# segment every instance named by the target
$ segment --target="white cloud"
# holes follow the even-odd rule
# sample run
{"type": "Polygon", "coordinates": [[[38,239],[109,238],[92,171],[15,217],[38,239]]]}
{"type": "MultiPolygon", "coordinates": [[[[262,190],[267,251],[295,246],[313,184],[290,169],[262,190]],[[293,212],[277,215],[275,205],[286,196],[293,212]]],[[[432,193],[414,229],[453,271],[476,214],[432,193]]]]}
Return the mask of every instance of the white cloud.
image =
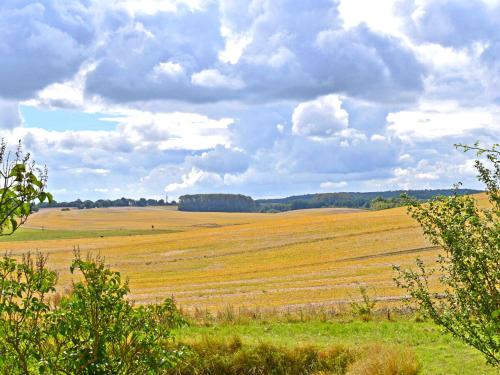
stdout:
{"type": "Polygon", "coordinates": [[[160,150],[177,150],[181,149],[196,150],[200,150],[212,148],[218,145],[230,145],[228,126],[234,121],[230,118],[212,119],[208,117],[194,113],[182,113],[178,112],[168,113],[156,113],[133,110],[129,110],[120,117],[102,118],[103,122],[107,120],[119,123],[117,132],[136,147],[146,148],[150,147],[154,147],[160,150]]]}
{"type": "Polygon", "coordinates": [[[191,77],[191,81],[194,85],[211,88],[223,88],[230,89],[234,90],[243,88],[244,84],[242,80],[238,78],[235,78],[224,75],[216,69],[208,69],[195,73],[191,77]]]}
{"type": "Polygon", "coordinates": [[[83,167],[85,168],[67,168],[67,173],[71,174],[82,175],[95,174],[93,175],[104,176],[109,175],[110,171],[109,169],[99,168],[87,168],[83,167]]]}
{"type": "Polygon", "coordinates": [[[2,100],[0,97],[0,129],[10,129],[21,125],[22,119],[19,110],[19,105],[17,101],[2,100]]]}
{"type": "Polygon", "coordinates": [[[341,19],[342,18],[344,27],[349,28],[357,26],[362,23],[366,23],[371,29],[395,35],[401,35],[401,28],[402,30],[401,20],[395,16],[395,12],[396,0],[380,0],[376,1],[356,0],[341,0],[338,8],[341,19]]]}
{"type": "Polygon", "coordinates": [[[217,174],[203,171],[193,168],[190,172],[182,176],[182,181],[178,183],[174,183],[168,184],[165,188],[165,192],[172,193],[180,194],[199,185],[207,184],[213,188],[223,184],[223,179],[217,174]]]}
{"type": "Polygon", "coordinates": [[[388,124],[387,129],[394,136],[409,142],[429,141],[447,137],[462,138],[468,138],[471,134],[478,133],[493,133],[500,131],[500,115],[495,108],[462,108],[453,102],[439,102],[425,103],[420,104],[419,108],[415,110],[409,110],[391,113],[387,117],[388,124]]]}
{"type": "Polygon", "coordinates": [[[153,15],[163,12],[170,12],[174,13],[178,11],[180,7],[185,6],[194,11],[203,9],[203,8],[207,0],[114,0],[115,6],[122,7],[128,11],[132,15],[142,14],[153,15]]]}
{"type": "Polygon", "coordinates": [[[487,144],[498,140],[499,124],[500,43],[497,24],[499,4],[474,1],[402,1],[320,0],[316,1],[226,0],[115,0],[104,2],[59,2],[51,0],[1,3],[0,51],[5,58],[0,61],[0,133],[13,143],[20,138],[40,162],[48,164],[51,187],[65,197],[74,198],[92,194],[162,196],[165,186],[172,192],[230,191],[262,196],[308,193],[318,188],[341,189],[346,182],[351,190],[411,187],[448,187],[463,174],[469,183],[474,180],[467,157],[458,156],[451,144],[458,142],[471,143],[478,139],[487,144]],[[113,131],[53,131],[21,127],[18,103],[53,109],[62,108],[111,115],[107,120],[120,123],[113,131]]]}
{"type": "Polygon", "coordinates": [[[326,137],[330,137],[348,127],[349,117],[348,113],[342,107],[342,101],[337,95],[328,95],[315,100],[301,103],[295,107],[292,117],[292,130],[293,134],[304,136],[326,137]]]}
{"type": "Polygon", "coordinates": [[[153,70],[154,74],[159,75],[166,74],[166,75],[175,77],[176,76],[182,75],[185,73],[184,69],[181,64],[170,61],[166,61],[168,62],[162,62],[154,66],[153,70]]]}
{"type": "Polygon", "coordinates": [[[204,152],[200,155],[192,157],[188,157],[186,161],[201,170],[219,173],[243,173],[249,166],[250,158],[246,153],[241,150],[227,148],[220,145],[217,145],[214,150],[204,152]]]}
{"type": "Polygon", "coordinates": [[[237,64],[239,60],[245,49],[251,41],[251,37],[247,34],[237,34],[232,32],[229,28],[222,26],[221,29],[221,34],[225,40],[225,46],[223,50],[219,52],[218,56],[220,61],[225,63],[232,64],[237,64]]]}
{"type": "Polygon", "coordinates": [[[96,62],[87,62],[81,66],[74,76],[69,79],[62,82],[52,83],[36,93],[35,97],[25,101],[24,104],[34,106],[50,108],[77,108],[89,111],[97,111],[97,107],[100,106],[99,99],[93,98],[85,97],[85,81],[88,74],[94,70],[96,66],[96,62]]]}
{"type": "Polygon", "coordinates": [[[334,182],[328,181],[320,184],[320,188],[326,190],[330,190],[342,188],[343,188],[349,185],[348,184],[346,181],[334,182]]]}
{"type": "Polygon", "coordinates": [[[373,134],[370,138],[371,141],[385,141],[386,139],[386,137],[382,135],[378,134],[373,134]]]}

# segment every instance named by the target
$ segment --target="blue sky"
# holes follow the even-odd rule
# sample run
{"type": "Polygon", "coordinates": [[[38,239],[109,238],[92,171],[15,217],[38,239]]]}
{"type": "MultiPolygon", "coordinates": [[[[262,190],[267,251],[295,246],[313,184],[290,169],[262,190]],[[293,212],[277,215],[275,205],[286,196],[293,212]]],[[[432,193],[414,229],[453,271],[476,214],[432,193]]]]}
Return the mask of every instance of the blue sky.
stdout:
{"type": "Polygon", "coordinates": [[[500,141],[500,1],[494,0],[302,0],[114,0],[104,1],[6,0],[0,3],[0,135],[13,144],[20,138],[36,160],[49,168],[49,188],[58,200],[130,197],[175,197],[187,193],[214,192],[244,193],[261,198],[315,192],[437,188],[445,188],[460,180],[468,187],[476,187],[472,156],[456,151],[452,144],[480,141],[485,145],[500,141]]]}

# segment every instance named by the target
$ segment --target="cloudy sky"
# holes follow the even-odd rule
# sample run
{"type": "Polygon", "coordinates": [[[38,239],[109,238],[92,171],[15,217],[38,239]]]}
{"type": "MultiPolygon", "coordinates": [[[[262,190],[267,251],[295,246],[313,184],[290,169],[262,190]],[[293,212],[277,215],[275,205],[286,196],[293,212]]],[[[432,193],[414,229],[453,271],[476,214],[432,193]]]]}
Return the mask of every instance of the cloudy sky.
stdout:
{"type": "Polygon", "coordinates": [[[448,0],[139,0],[75,1],[49,0],[4,0],[0,1],[0,135],[12,143],[20,138],[39,163],[48,164],[50,189],[58,200],[81,198],[159,197],[201,192],[236,192],[261,197],[332,191],[369,191],[412,188],[447,188],[459,180],[467,187],[476,187],[471,156],[454,150],[454,142],[491,144],[500,141],[500,1],[448,0]]]}

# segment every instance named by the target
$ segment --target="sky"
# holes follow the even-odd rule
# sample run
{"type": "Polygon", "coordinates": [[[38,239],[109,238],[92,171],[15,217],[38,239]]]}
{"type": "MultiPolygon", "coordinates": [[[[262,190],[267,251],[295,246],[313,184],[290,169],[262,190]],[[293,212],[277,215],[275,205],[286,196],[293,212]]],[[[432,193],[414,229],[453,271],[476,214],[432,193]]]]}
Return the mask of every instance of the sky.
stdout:
{"type": "Polygon", "coordinates": [[[0,11],[0,136],[13,145],[19,140],[39,164],[46,164],[49,172],[49,189],[57,200],[116,198],[176,198],[183,194],[220,192],[245,194],[260,198],[319,192],[449,188],[459,180],[468,188],[482,188],[476,181],[472,155],[455,150],[455,143],[490,145],[500,140],[500,0],[300,0],[81,0],[1,0],[0,11]]]}

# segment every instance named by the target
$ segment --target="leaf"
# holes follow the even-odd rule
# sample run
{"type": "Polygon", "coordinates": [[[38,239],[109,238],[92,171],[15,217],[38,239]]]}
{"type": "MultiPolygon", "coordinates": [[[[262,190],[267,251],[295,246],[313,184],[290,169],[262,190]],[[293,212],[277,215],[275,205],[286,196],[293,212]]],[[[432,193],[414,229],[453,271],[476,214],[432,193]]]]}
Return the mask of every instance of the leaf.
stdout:
{"type": "Polygon", "coordinates": [[[18,225],[17,221],[13,218],[10,219],[10,220],[12,228],[12,231],[15,231],[17,229],[18,225]]]}

